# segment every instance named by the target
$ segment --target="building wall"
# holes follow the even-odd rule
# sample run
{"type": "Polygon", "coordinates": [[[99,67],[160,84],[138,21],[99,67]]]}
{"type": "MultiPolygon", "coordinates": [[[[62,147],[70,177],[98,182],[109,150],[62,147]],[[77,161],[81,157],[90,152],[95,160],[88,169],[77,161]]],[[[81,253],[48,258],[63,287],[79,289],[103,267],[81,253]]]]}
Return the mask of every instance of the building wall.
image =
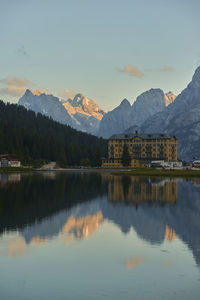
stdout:
{"type": "Polygon", "coordinates": [[[20,167],[21,166],[21,162],[19,161],[4,160],[0,161],[0,167],[20,167]]]}
{"type": "Polygon", "coordinates": [[[125,143],[128,147],[129,153],[132,159],[131,163],[131,167],[139,167],[146,166],[144,162],[145,161],[159,160],[163,160],[168,162],[173,161],[177,161],[177,153],[178,149],[177,140],[175,137],[168,138],[150,139],[143,139],[138,136],[128,139],[110,139],[108,142],[108,159],[102,161],[102,167],[122,167],[121,161],[124,145],[125,143]]]}
{"type": "Polygon", "coordinates": [[[10,167],[20,167],[21,166],[21,162],[19,161],[9,161],[8,164],[10,167]]]}

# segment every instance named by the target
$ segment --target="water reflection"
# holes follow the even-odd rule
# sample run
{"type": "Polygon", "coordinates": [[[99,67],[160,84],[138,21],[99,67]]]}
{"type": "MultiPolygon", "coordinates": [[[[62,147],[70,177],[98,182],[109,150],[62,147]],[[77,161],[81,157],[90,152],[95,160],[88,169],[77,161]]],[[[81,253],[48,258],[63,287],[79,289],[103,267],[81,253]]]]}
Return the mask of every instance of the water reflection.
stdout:
{"type": "Polygon", "coordinates": [[[6,174],[2,173],[2,175],[0,172],[0,187],[8,187],[13,184],[19,183],[21,179],[21,175],[20,173],[16,173],[6,174]]]}
{"type": "Polygon", "coordinates": [[[89,236],[95,231],[99,228],[103,220],[103,216],[101,211],[99,212],[98,212],[94,215],[88,215],[84,217],[78,218],[73,217],[69,217],[69,218],[62,228],[62,232],[67,234],[76,239],[80,239],[85,238],[89,236]]]}
{"type": "Polygon", "coordinates": [[[143,256],[137,256],[135,257],[134,257],[129,260],[125,263],[125,267],[128,269],[131,269],[135,267],[139,264],[144,260],[143,256]]]}
{"type": "Polygon", "coordinates": [[[124,176],[123,177],[119,176],[111,176],[108,182],[108,196],[109,200],[114,202],[121,201],[125,203],[131,203],[137,206],[143,203],[155,204],[156,203],[170,203],[175,204],[177,200],[177,180],[163,179],[148,179],[138,177],[124,176]]]}
{"type": "MultiPolygon", "coordinates": [[[[113,176],[107,173],[67,174],[59,174],[51,173],[46,175],[39,174],[32,176],[22,176],[15,185],[8,189],[0,188],[0,230],[2,238],[6,233],[15,232],[13,239],[9,240],[7,254],[9,256],[27,254],[27,247],[47,245],[49,239],[59,237],[62,242],[68,245],[73,242],[88,238],[95,233],[106,220],[118,226],[123,233],[127,234],[132,229],[136,232],[139,238],[153,245],[160,245],[166,241],[172,242],[178,237],[191,249],[198,265],[200,262],[200,186],[196,180],[192,181],[173,179],[157,179],[113,176]]],[[[143,261],[142,255],[137,255],[127,260],[125,266],[129,269],[133,268],[143,261]]]]}

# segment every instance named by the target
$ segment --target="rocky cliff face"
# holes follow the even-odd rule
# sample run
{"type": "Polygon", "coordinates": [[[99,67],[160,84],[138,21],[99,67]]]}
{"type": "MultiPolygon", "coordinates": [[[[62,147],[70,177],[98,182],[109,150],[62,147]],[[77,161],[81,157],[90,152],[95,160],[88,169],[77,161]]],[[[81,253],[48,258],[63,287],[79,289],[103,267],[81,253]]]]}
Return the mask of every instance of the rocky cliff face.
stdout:
{"type": "Polygon", "coordinates": [[[128,101],[129,100],[123,100],[121,104],[116,108],[105,115],[101,121],[99,129],[98,135],[107,138],[109,138],[112,134],[124,132],[127,128],[131,127],[131,132],[136,129],[140,127],[145,121],[153,115],[164,110],[166,106],[165,101],[165,95],[161,89],[151,89],[143,93],[139,96],[133,104],[132,107],[128,101]]]}
{"type": "Polygon", "coordinates": [[[19,100],[18,104],[24,106],[24,107],[37,113],[40,113],[47,116],[52,118],[54,120],[63,124],[69,125],[74,128],[78,130],[94,134],[96,134],[98,130],[100,121],[104,114],[103,110],[92,100],[87,98],[80,94],[76,95],[73,100],[69,99],[65,102],[61,101],[56,97],[52,95],[47,95],[43,93],[36,93],[26,90],[25,94],[19,100]]]}
{"type": "Polygon", "coordinates": [[[200,157],[200,91],[200,66],[196,70],[191,82],[189,84],[186,89],[183,90],[180,95],[177,96],[174,102],[165,108],[162,112],[158,113],[150,118],[141,126],[141,130],[148,132],[156,132],[160,131],[169,133],[175,135],[178,139],[179,157],[186,160],[191,160],[195,156],[200,157]]]}
{"type": "Polygon", "coordinates": [[[102,119],[105,113],[104,112],[92,99],[87,98],[81,94],[77,94],[74,98],[72,101],[72,99],[68,99],[67,101],[63,103],[64,108],[65,107],[69,114],[74,114],[78,113],[89,116],[92,116],[97,119],[100,120],[102,119]]]}
{"type": "Polygon", "coordinates": [[[126,99],[124,99],[118,107],[111,111],[106,114],[105,115],[102,119],[100,123],[99,128],[98,135],[103,137],[105,138],[109,138],[112,134],[116,133],[120,133],[124,131],[127,127],[129,127],[131,116],[131,106],[130,102],[126,99]]]}
{"type": "Polygon", "coordinates": [[[150,117],[156,113],[164,110],[165,106],[165,97],[164,92],[160,89],[151,89],[147,91],[138,96],[136,100],[133,104],[132,106],[131,121],[131,126],[140,126],[150,117]]]}
{"type": "Polygon", "coordinates": [[[167,106],[174,102],[174,101],[176,97],[176,95],[174,95],[171,91],[169,92],[164,95],[165,99],[165,105],[167,106]]]}
{"type": "Polygon", "coordinates": [[[72,101],[72,99],[68,99],[67,101],[63,103],[63,105],[67,111],[73,118],[75,120],[80,123],[80,128],[79,130],[85,131],[96,135],[99,128],[100,121],[103,117],[105,113],[104,112],[94,101],[90,99],[85,97],[81,94],[77,94],[74,98],[72,101]]]}
{"type": "Polygon", "coordinates": [[[29,110],[31,110],[37,113],[40,113],[46,116],[50,117],[54,120],[63,124],[66,124],[75,127],[76,125],[75,121],[73,120],[61,103],[58,98],[52,95],[40,94],[42,93],[36,94],[32,93],[30,90],[26,90],[25,94],[19,99],[18,104],[23,106],[29,110]]]}

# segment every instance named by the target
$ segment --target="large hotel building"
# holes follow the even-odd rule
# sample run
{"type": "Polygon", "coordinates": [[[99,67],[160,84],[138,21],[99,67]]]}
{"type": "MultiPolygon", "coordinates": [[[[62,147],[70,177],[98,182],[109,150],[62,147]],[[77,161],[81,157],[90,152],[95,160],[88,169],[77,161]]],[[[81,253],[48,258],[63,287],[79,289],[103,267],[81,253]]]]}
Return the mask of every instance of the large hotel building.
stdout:
{"type": "Polygon", "coordinates": [[[121,160],[123,152],[124,146],[126,143],[131,159],[131,167],[147,167],[151,161],[163,160],[167,162],[173,162],[177,161],[177,141],[176,137],[171,135],[165,134],[154,134],[138,133],[137,131],[133,134],[115,134],[110,137],[108,141],[108,158],[102,158],[102,167],[122,167],[122,162],[121,160]]]}

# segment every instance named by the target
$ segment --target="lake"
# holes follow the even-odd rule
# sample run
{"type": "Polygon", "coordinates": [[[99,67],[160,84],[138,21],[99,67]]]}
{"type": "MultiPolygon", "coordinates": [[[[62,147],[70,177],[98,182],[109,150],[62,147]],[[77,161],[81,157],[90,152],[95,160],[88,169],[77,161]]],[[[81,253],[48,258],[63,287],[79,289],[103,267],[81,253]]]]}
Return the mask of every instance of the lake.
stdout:
{"type": "Polygon", "coordinates": [[[158,300],[163,299],[188,299],[193,300],[200,299],[200,179],[149,178],[122,176],[114,176],[107,172],[78,172],[47,172],[28,175],[22,174],[0,174],[0,300],[7,300],[41,300],[60,300],[109,299],[113,300],[124,299],[158,300]]]}

